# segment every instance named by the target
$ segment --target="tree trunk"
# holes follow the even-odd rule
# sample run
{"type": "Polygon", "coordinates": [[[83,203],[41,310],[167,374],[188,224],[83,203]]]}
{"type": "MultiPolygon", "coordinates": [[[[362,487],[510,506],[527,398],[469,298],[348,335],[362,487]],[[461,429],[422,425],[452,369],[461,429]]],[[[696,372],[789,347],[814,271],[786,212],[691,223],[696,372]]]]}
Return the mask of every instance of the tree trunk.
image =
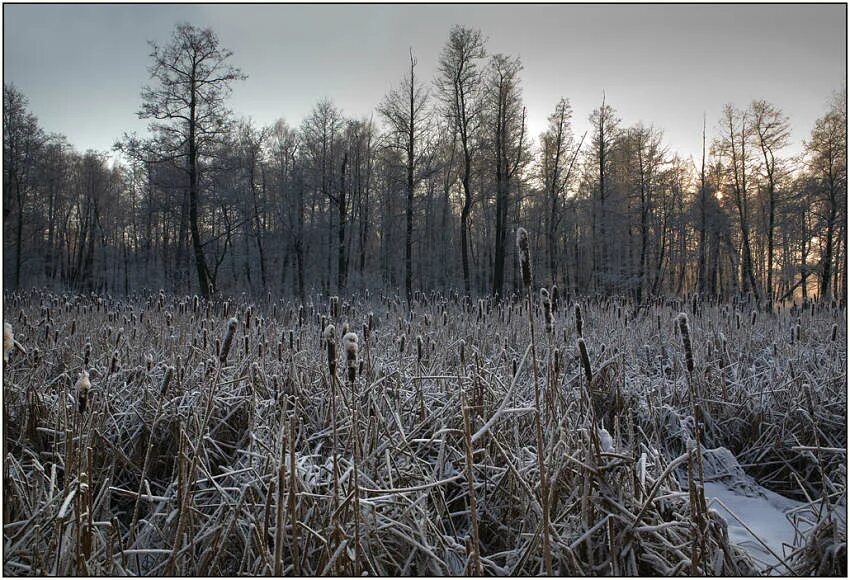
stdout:
{"type": "Polygon", "coordinates": [[[197,165],[198,157],[196,127],[196,106],[197,90],[195,84],[195,66],[193,65],[191,81],[190,113],[189,118],[189,138],[188,142],[189,152],[189,218],[192,242],[201,296],[205,299],[210,298],[211,292],[208,269],[203,250],[198,223],[199,178],[197,165]]]}
{"type": "Polygon", "coordinates": [[[340,293],[345,289],[347,276],[346,266],[345,238],[347,215],[347,204],[345,176],[349,153],[345,152],[343,157],[340,181],[340,188],[338,202],[338,215],[339,219],[338,226],[338,265],[337,289],[340,293]]]}

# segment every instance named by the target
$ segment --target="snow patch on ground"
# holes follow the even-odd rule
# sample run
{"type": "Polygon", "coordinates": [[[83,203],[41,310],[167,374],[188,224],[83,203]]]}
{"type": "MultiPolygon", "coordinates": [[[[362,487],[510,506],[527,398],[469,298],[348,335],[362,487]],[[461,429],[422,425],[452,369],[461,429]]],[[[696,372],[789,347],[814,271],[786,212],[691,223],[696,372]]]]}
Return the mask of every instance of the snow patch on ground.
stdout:
{"type": "Polygon", "coordinates": [[[791,572],[780,563],[779,558],[786,559],[794,549],[784,546],[794,546],[797,533],[794,526],[787,516],[789,511],[800,507],[802,504],[759,486],[754,489],[752,495],[739,492],[725,484],[707,482],[705,486],[705,495],[709,508],[716,510],[727,522],[730,541],[744,549],[762,569],[773,566],[776,573],[786,575],[791,572]]]}
{"type": "MultiPolygon", "coordinates": [[[[717,511],[727,523],[730,542],[746,550],[762,571],[769,570],[772,574],[787,575],[793,573],[785,565],[793,552],[805,543],[805,535],[818,518],[807,518],[806,513],[818,507],[793,500],[760,486],[743,469],[728,449],[720,447],[715,449],[703,449],[705,480],[704,490],[708,507],[717,511]]],[[[842,505],[836,515],[840,521],[846,522],[846,505],[842,505]]]]}

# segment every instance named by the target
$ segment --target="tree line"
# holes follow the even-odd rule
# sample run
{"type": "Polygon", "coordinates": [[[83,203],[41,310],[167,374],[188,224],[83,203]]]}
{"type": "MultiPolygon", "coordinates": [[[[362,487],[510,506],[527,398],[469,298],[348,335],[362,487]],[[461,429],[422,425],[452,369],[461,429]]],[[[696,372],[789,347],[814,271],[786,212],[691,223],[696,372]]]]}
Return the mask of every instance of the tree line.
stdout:
{"type": "Polygon", "coordinates": [[[741,107],[726,105],[709,133],[704,120],[701,158],[685,159],[670,149],[660,128],[640,123],[626,127],[605,97],[589,117],[590,127],[582,136],[574,132],[572,108],[567,97],[557,101],[541,136],[529,135],[522,91],[522,62],[517,56],[488,53],[482,31],[458,26],[451,28],[432,80],[421,76],[413,49],[399,81],[368,118],[349,118],[329,99],[321,99],[297,128],[281,120],[267,127],[237,117],[226,107],[232,84],[247,79],[212,30],[180,24],[166,45],[152,45],[149,84],[142,87],[139,117],[150,121],[147,135],[124,134],[114,145],[122,161],[110,164],[107,152],[76,152],[64,136],[48,133],[29,110],[26,97],[13,85],[3,85],[3,157],[4,283],[7,288],[39,286],[124,293],[161,287],[177,293],[272,293],[303,298],[310,292],[338,293],[398,286],[409,300],[414,291],[455,290],[472,295],[509,295],[521,287],[512,235],[517,226],[529,229],[537,281],[571,292],[628,295],[639,303],[659,294],[695,294],[723,299],[748,293],[764,304],[793,297],[840,296],[846,291],[846,88],[835,94],[796,158],[785,153],[790,140],[789,118],[776,106],[762,99],[741,107]]]}

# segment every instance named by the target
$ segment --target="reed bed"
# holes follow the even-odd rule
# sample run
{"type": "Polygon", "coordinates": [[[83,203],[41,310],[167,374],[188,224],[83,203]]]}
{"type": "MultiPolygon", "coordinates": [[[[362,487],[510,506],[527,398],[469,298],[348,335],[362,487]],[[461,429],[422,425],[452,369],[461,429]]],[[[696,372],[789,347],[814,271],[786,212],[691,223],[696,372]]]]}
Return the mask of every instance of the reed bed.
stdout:
{"type": "Polygon", "coordinates": [[[124,298],[32,292],[6,293],[4,349],[4,573],[8,575],[538,575],[669,575],[846,574],[846,310],[837,304],[791,305],[757,315],[754,304],[658,300],[637,309],[624,298],[578,297],[530,286],[512,299],[471,301],[455,295],[417,294],[410,304],[397,295],[313,296],[304,304],[244,297],[207,301],[158,293],[124,298]],[[726,522],[703,492],[705,482],[755,483],[802,503],[790,518],[800,533],[767,569],[729,538],[726,522]]]}

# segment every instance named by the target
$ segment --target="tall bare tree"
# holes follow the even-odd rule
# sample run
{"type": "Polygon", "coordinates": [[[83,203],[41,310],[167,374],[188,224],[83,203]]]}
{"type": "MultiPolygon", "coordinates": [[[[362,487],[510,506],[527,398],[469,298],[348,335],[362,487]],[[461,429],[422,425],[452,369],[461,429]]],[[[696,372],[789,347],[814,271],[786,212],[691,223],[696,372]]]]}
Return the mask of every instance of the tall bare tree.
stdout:
{"type": "Polygon", "coordinates": [[[831,297],[830,278],[833,272],[833,263],[836,250],[836,234],[840,209],[847,206],[847,132],[846,89],[833,99],[830,110],[816,122],[809,139],[805,144],[809,169],[819,185],[821,206],[823,205],[822,218],[825,223],[825,231],[821,264],[820,296],[831,297]]]}
{"type": "Polygon", "coordinates": [[[749,287],[758,302],[760,299],[759,286],[755,277],[752,254],[750,210],[750,193],[748,181],[753,158],[748,148],[752,134],[752,123],[746,112],[742,112],[731,105],[726,105],[723,110],[721,125],[722,136],[715,142],[716,152],[724,160],[727,170],[727,177],[738,213],[742,247],[742,281],[744,288],[749,287]]]}
{"type": "Polygon", "coordinates": [[[422,176],[423,166],[426,157],[424,141],[431,127],[428,114],[428,89],[417,79],[415,70],[417,62],[411,47],[408,73],[403,78],[400,86],[387,94],[379,108],[379,112],[389,125],[390,145],[404,150],[406,196],[405,219],[405,292],[408,302],[412,297],[412,258],[414,198],[416,186],[422,176]]]}
{"type": "Polygon", "coordinates": [[[229,113],[224,104],[231,91],[231,82],[247,78],[241,71],[227,63],[233,52],[221,47],[218,37],[211,29],[201,29],[185,23],[177,26],[168,45],[162,46],[151,43],[153,64],[148,68],[153,84],[142,89],[142,106],[138,117],[151,120],[151,129],[157,137],[164,157],[184,160],[187,179],[189,229],[201,296],[208,297],[214,289],[204,250],[199,221],[199,201],[201,190],[201,170],[204,157],[210,155],[213,148],[227,134],[229,113]]]}
{"type": "Polygon", "coordinates": [[[561,207],[573,173],[573,169],[586,133],[582,137],[578,144],[575,144],[571,126],[572,110],[568,99],[562,97],[556,105],[555,109],[548,119],[548,127],[540,138],[539,175],[548,199],[548,207],[545,216],[547,239],[547,250],[551,280],[555,284],[558,280],[558,261],[557,251],[559,236],[558,230],[562,217],[561,207]]]}
{"type": "Polygon", "coordinates": [[[523,67],[519,58],[496,54],[491,57],[486,88],[486,95],[492,127],[493,148],[495,156],[496,200],[496,218],[493,277],[492,291],[494,295],[502,296],[503,292],[505,258],[507,245],[507,221],[510,202],[511,181],[527,162],[528,158],[526,131],[526,109],[522,105],[519,74],[523,67]]]}
{"type": "Polygon", "coordinates": [[[12,85],[4,84],[3,95],[3,176],[4,206],[3,211],[4,225],[13,207],[15,208],[15,254],[13,283],[15,288],[20,287],[24,222],[24,214],[29,195],[35,187],[38,158],[46,137],[35,116],[27,110],[28,101],[24,95],[12,85]]]}
{"type": "Polygon", "coordinates": [[[772,303],[775,292],[773,281],[774,263],[774,237],[777,206],[777,183],[783,176],[782,162],[776,156],[788,144],[790,137],[790,124],[788,118],[775,106],[763,100],[757,100],[750,105],[753,127],[752,136],[756,147],[761,153],[762,161],[760,165],[767,190],[768,200],[767,247],[767,256],[765,293],[769,307],[772,303]]]}
{"type": "Polygon", "coordinates": [[[437,86],[447,118],[453,123],[460,139],[463,161],[461,178],[464,192],[464,200],[461,212],[461,253],[465,293],[470,294],[469,244],[468,239],[468,223],[473,201],[470,181],[471,177],[473,154],[477,132],[480,126],[482,108],[481,89],[482,71],[478,63],[485,57],[484,40],[481,31],[455,25],[450,32],[449,39],[440,56],[438,66],[437,86]]]}

